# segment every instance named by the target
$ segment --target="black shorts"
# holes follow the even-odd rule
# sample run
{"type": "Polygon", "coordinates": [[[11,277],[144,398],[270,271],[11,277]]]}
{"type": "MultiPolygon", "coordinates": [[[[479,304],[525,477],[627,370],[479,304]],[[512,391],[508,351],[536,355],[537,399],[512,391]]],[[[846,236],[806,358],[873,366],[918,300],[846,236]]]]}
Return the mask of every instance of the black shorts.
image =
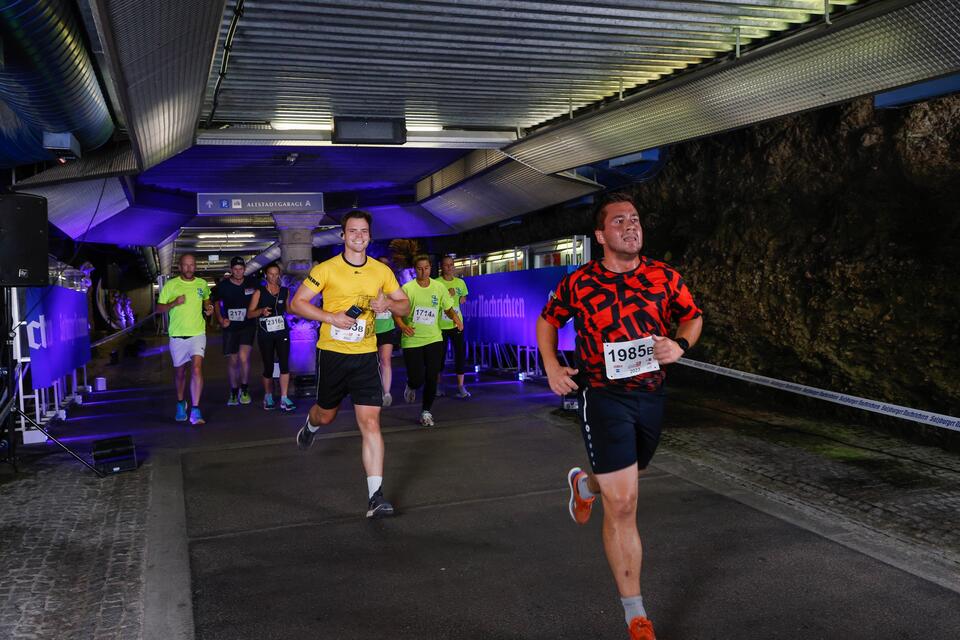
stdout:
{"type": "Polygon", "coordinates": [[[378,358],[376,352],[360,354],[343,354],[338,352],[319,350],[318,355],[318,378],[316,404],[323,409],[336,409],[345,397],[349,394],[354,405],[374,406],[381,407],[383,402],[382,384],[380,379],[378,358]]]}
{"type": "Polygon", "coordinates": [[[237,354],[241,345],[252,346],[256,333],[256,325],[251,325],[238,330],[223,330],[223,354],[228,355],[237,354]]]}
{"type": "Polygon", "coordinates": [[[400,330],[396,327],[390,330],[376,334],[377,344],[378,348],[386,344],[392,344],[396,350],[400,345],[400,330]]]}
{"type": "Polygon", "coordinates": [[[598,474],[614,472],[637,463],[639,469],[646,469],[659,443],[665,396],[663,389],[654,392],[614,390],[586,387],[580,393],[580,409],[581,431],[593,472],[598,474]]]}

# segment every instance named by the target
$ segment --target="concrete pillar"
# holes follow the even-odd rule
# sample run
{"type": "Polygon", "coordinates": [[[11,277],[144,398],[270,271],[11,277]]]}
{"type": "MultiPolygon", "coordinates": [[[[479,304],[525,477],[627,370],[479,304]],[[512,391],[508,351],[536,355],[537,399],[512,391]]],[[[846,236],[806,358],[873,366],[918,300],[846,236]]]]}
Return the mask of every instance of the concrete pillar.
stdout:
{"type": "Polygon", "coordinates": [[[319,224],[324,215],[322,212],[310,213],[294,213],[276,212],[272,214],[280,237],[281,259],[285,272],[298,282],[302,280],[309,272],[312,266],[312,232],[319,224]]]}
{"type": "MultiPolygon", "coordinates": [[[[273,212],[273,217],[280,236],[280,260],[284,269],[286,282],[292,297],[312,267],[313,230],[318,226],[324,214],[320,212],[303,213],[281,212],[273,212]]],[[[292,316],[287,316],[290,327],[290,365],[292,393],[299,395],[308,395],[315,387],[316,342],[319,323],[292,316]]]]}

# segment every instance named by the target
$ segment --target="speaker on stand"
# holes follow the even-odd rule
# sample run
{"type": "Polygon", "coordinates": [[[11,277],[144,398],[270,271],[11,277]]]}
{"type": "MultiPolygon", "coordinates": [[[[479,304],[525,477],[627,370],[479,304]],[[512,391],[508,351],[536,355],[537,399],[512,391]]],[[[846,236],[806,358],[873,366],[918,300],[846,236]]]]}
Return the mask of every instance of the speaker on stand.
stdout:
{"type": "Polygon", "coordinates": [[[33,286],[45,286],[49,284],[48,263],[49,244],[48,229],[47,200],[43,197],[27,194],[0,194],[0,286],[16,287],[33,286]]]}
{"type": "MultiPolygon", "coordinates": [[[[12,287],[41,287],[49,285],[49,266],[48,261],[49,247],[47,202],[45,198],[28,194],[0,194],[0,289],[4,289],[1,327],[6,328],[3,332],[3,362],[7,363],[5,374],[8,400],[6,406],[0,407],[8,414],[4,417],[9,421],[15,416],[24,420],[100,477],[105,475],[100,469],[96,468],[51,434],[26,413],[20,410],[12,400],[15,394],[13,345],[14,335],[11,298],[12,287]]],[[[16,437],[8,423],[8,447],[16,437]]],[[[8,453],[7,460],[15,462],[15,457],[8,453]]]]}

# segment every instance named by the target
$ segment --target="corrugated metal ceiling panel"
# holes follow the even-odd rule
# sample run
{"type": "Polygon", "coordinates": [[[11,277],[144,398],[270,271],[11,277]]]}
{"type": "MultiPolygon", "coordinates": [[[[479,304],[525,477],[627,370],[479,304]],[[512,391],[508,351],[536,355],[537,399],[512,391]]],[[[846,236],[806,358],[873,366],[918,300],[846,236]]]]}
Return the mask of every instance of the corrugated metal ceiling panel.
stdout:
{"type": "MultiPolygon", "coordinates": [[[[333,115],[406,117],[408,125],[426,127],[528,128],[734,50],[738,37],[743,45],[807,22],[825,7],[821,0],[670,2],[662,0],[543,2],[515,0],[375,1],[363,2],[246,0],[236,30],[214,120],[222,122],[289,121],[329,124],[333,115]]],[[[219,45],[207,86],[204,117],[212,110],[217,77],[236,0],[230,0],[221,25],[219,45]]],[[[850,5],[856,0],[843,0],[829,5],[850,5]]]]}
{"type": "Polygon", "coordinates": [[[838,102],[960,70],[960,3],[950,0],[928,0],[911,4],[845,28],[825,29],[820,36],[765,56],[763,51],[685,82],[670,83],[593,114],[533,135],[503,150],[508,155],[548,173],[567,169],[661,145],[683,141],[838,102]]]}
{"type": "Polygon", "coordinates": [[[191,146],[194,138],[205,86],[225,0],[164,0],[160,2],[147,2],[140,0],[93,0],[105,33],[101,34],[109,58],[115,66],[113,76],[120,79],[120,99],[134,147],[143,168],[148,168],[191,146]]]}
{"type": "Polygon", "coordinates": [[[102,150],[85,156],[79,160],[62,165],[57,165],[45,171],[20,181],[14,188],[21,190],[26,187],[61,183],[103,177],[135,174],[138,170],[135,156],[129,143],[123,143],[121,147],[102,150]]]}
{"type": "Polygon", "coordinates": [[[545,175],[534,169],[514,161],[509,161],[485,173],[479,174],[442,193],[419,203],[428,211],[454,229],[460,231],[474,228],[497,222],[588,195],[602,189],[601,185],[577,176],[563,174],[555,175],[545,175]]]}
{"type": "Polygon", "coordinates": [[[82,238],[86,232],[128,208],[130,204],[126,193],[119,179],[115,178],[30,188],[21,191],[45,197],[48,203],[48,216],[49,222],[74,239],[82,238]]]}

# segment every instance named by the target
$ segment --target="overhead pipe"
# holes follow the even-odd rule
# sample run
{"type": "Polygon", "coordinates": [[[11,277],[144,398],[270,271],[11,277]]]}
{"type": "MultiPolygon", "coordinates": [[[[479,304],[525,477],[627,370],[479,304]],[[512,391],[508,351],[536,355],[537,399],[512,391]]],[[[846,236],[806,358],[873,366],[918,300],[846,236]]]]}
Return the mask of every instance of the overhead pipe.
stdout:
{"type": "Polygon", "coordinates": [[[0,69],[0,98],[22,123],[15,132],[9,125],[10,117],[4,118],[0,141],[0,165],[14,166],[42,160],[52,160],[54,156],[42,147],[42,132],[71,132],[84,150],[96,149],[108,141],[113,134],[114,126],[76,17],[73,3],[63,0],[40,0],[26,1],[0,0],[0,35],[4,48],[4,63],[0,69]]]}

